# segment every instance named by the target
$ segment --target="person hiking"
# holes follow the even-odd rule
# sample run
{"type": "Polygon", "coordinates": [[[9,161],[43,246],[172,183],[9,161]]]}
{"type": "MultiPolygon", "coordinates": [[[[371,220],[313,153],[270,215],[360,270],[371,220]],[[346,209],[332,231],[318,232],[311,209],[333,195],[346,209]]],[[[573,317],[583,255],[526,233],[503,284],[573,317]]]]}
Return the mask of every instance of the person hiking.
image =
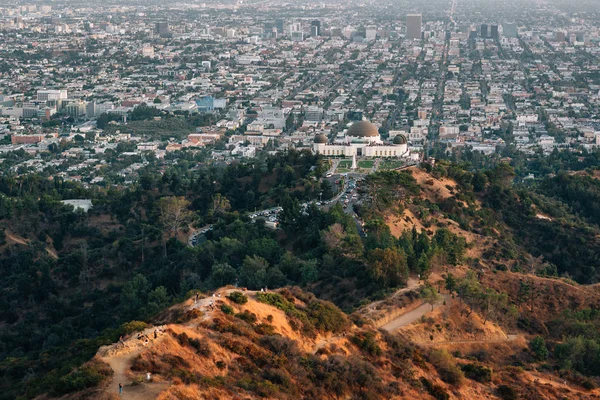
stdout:
{"type": "Polygon", "coordinates": [[[196,293],[195,298],[195,302],[194,300],[195,304],[199,299],[199,293],[196,293]]]}
{"type": "Polygon", "coordinates": [[[152,380],[151,379],[151,373],[149,372],[147,372],[146,379],[148,381],[152,380]]]}
{"type": "Polygon", "coordinates": [[[119,384],[119,392],[120,396],[122,394],[123,386],[120,382],[119,384]]]}
{"type": "Polygon", "coordinates": [[[157,331],[155,328],[154,335],[154,339],[158,339],[157,338],[158,334],[157,336],[157,331]]]}

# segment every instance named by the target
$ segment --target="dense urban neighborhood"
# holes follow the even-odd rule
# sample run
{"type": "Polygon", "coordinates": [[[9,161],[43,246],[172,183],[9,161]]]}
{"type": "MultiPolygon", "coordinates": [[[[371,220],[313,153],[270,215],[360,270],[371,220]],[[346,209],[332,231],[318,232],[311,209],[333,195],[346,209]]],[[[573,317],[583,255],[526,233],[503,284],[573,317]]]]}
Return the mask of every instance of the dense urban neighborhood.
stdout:
{"type": "Polygon", "coordinates": [[[488,156],[514,151],[549,154],[555,149],[579,152],[600,145],[600,64],[600,30],[592,13],[571,16],[552,5],[526,9],[525,14],[507,11],[483,17],[469,12],[471,8],[437,1],[428,4],[425,15],[409,14],[390,19],[376,17],[379,8],[396,9],[384,3],[357,14],[366,5],[347,8],[340,4],[302,6],[241,3],[130,6],[114,4],[19,5],[0,7],[0,123],[2,170],[16,175],[34,171],[91,185],[127,184],[138,180],[140,171],[150,165],[162,168],[186,160],[192,163],[224,163],[293,148],[317,151],[314,140],[339,147],[320,147],[323,155],[351,159],[354,151],[343,151],[352,125],[365,120],[378,130],[380,147],[400,136],[407,147],[402,152],[379,150],[371,144],[357,154],[359,159],[397,158],[398,165],[467,149],[488,156]]]}

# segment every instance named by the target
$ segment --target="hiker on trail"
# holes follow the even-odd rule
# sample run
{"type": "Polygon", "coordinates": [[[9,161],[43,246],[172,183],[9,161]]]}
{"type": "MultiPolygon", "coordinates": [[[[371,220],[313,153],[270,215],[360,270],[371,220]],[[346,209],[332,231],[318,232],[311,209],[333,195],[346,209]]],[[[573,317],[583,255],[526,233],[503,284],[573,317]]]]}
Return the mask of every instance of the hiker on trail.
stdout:
{"type": "Polygon", "coordinates": [[[265,292],[264,291],[264,288],[261,288],[261,293],[265,292]]]}
{"type": "Polygon", "coordinates": [[[154,335],[154,339],[157,339],[158,333],[157,335],[157,331],[155,328],[154,335]]]}
{"type": "Polygon", "coordinates": [[[198,303],[197,302],[199,299],[199,293],[196,293],[194,303],[198,303]]]}
{"type": "Polygon", "coordinates": [[[221,294],[219,292],[218,297],[219,298],[221,298],[221,294]]]}
{"type": "Polygon", "coordinates": [[[214,294],[213,292],[212,297],[215,298],[216,296],[215,292],[214,294]]]}
{"type": "Polygon", "coordinates": [[[120,382],[119,384],[119,392],[120,396],[122,394],[123,386],[120,382]]]}
{"type": "Polygon", "coordinates": [[[151,379],[151,373],[149,372],[147,372],[146,379],[148,381],[152,380],[151,379]]]}

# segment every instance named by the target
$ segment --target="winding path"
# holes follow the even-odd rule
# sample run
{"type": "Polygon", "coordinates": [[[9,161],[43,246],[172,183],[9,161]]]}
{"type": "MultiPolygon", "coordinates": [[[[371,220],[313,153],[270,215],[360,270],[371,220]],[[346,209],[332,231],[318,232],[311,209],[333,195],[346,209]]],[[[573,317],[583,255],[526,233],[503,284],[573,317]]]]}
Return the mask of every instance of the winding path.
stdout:
{"type": "MultiPolygon", "coordinates": [[[[109,398],[118,398],[126,400],[146,400],[155,399],[161,391],[169,387],[169,383],[161,382],[146,382],[138,384],[134,384],[128,377],[126,373],[130,367],[134,358],[148,348],[145,347],[136,347],[129,351],[122,349],[125,351],[112,355],[106,355],[99,358],[113,369],[113,374],[105,391],[109,398]],[[119,389],[119,383],[123,385],[123,393],[118,397],[119,389]]],[[[153,328],[145,331],[146,335],[151,335],[153,328]]],[[[132,337],[127,340],[127,342],[138,340],[132,337]]],[[[116,348],[119,344],[115,344],[110,347],[116,348]]]]}

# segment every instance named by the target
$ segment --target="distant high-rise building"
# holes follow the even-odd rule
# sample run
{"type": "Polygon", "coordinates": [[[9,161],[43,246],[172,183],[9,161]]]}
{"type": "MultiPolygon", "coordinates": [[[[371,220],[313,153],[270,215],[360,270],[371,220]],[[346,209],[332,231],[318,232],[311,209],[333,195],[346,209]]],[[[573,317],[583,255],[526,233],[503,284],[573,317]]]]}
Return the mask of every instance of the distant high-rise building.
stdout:
{"type": "Polygon", "coordinates": [[[516,23],[507,23],[503,24],[503,36],[509,38],[516,38],[518,35],[517,27],[516,23]]]}
{"type": "Polygon", "coordinates": [[[564,42],[566,38],[565,32],[563,31],[559,31],[555,33],[555,38],[557,42],[564,42]]]}
{"type": "Polygon", "coordinates": [[[265,39],[269,39],[275,37],[274,27],[273,23],[271,23],[266,22],[263,26],[263,36],[265,39]]]}
{"type": "Polygon", "coordinates": [[[422,22],[422,14],[408,14],[406,22],[406,38],[410,40],[421,40],[422,22]]]}
{"type": "Polygon", "coordinates": [[[480,28],[480,36],[483,38],[487,38],[488,36],[488,25],[486,24],[482,24],[480,28]]]}
{"type": "Polygon", "coordinates": [[[478,35],[478,34],[477,30],[471,30],[469,33],[469,39],[472,40],[476,40],[476,39],[478,35]]]}
{"type": "Polygon", "coordinates": [[[284,32],[284,19],[280,19],[282,18],[278,19],[277,19],[275,23],[278,35],[279,34],[283,34],[284,32]]]}
{"type": "Polygon", "coordinates": [[[491,27],[490,36],[495,39],[499,38],[499,29],[498,25],[491,25],[491,27]]]}
{"type": "Polygon", "coordinates": [[[311,36],[315,37],[321,35],[321,22],[318,20],[313,20],[311,23],[311,36]]]}
{"type": "Polygon", "coordinates": [[[169,26],[167,22],[159,22],[155,24],[155,33],[162,37],[167,37],[171,35],[170,31],[169,26]]]}
{"type": "Polygon", "coordinates": [[[294,41],[303,41],[304,39],[304,33],[300,31],[291,31],[291,40],[294,41]]]}

